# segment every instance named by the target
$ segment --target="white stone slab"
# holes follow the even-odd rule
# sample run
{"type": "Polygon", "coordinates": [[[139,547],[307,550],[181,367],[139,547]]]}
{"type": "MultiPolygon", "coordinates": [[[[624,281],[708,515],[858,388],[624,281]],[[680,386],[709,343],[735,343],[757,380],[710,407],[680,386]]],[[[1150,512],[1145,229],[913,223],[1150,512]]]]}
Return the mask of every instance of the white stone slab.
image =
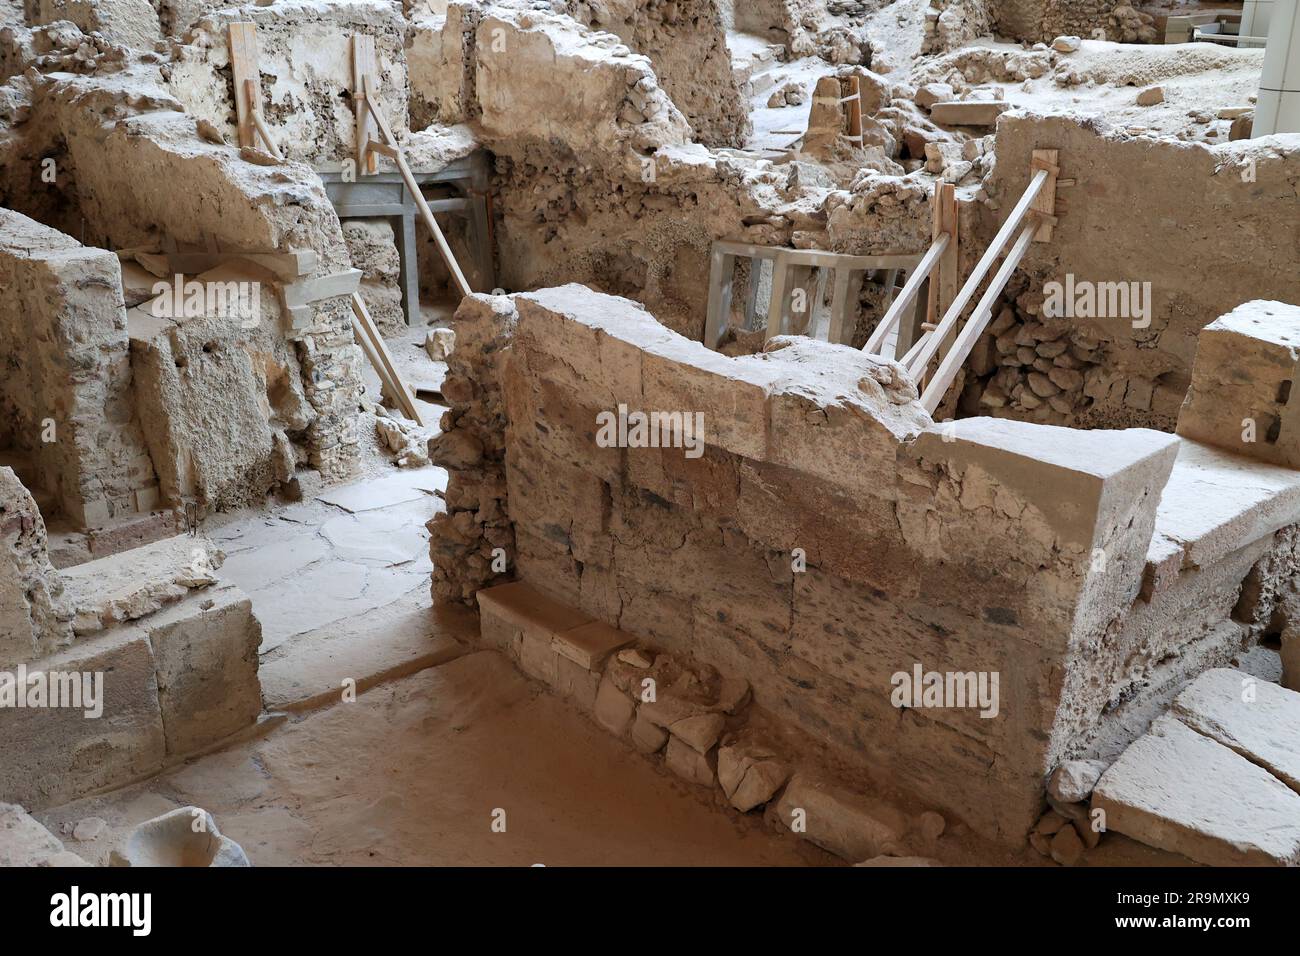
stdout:
{"type": "Polygon", "coordinates": [[[354,513],[380,509],[426,497],[431,497],[435,490],[446,490],[447,477],[445,469],[431,467],[400,472],[377,480],[365,480],[347,485],[331,488],[318,495],[316,499],[354,513]]]}
{"type": "Polygon", "coordinates": [[[1173,703],[1172,712],[1189,727],[1219,742],[1266,769],[1294,790],[1300,793],[1300,694],[1271,683],[1260,681],[1238,670],[1219,668],[1205,672],[1181,692],[1173,703]]]}
{"type": "Polygon", "coordinates": [[[1185,438],[1157,510],[1156,533],[1177,542],[1184,550],[1184,566],[1204,567],[1284,526],[1300,521],[1300,472],[1238,456],[1185,438]]]}
{"type": "Polygon", "coordinates": [[[1271,865],[1300,865],[1300,796],[1267,772],[1236,753],[1169,716],[1157,718],[1150,731],[1132,744],[1100,779],[1093,794],[1092,807],[1104,809],[1106,828],[1210,866],[1271,865]]]}

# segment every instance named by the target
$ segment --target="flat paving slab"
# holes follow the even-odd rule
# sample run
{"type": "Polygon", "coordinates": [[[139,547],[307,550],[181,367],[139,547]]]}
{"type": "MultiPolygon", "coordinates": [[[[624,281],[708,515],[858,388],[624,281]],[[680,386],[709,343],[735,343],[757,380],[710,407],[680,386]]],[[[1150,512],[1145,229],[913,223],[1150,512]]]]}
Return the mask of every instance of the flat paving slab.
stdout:
{"type": "Polygon", "coordinates": [[[1142,842],[1211,866],[1300,865],[1300,796],[1262,767],[1168,715],[1156,719],[1150,731],[1134,742],[1103,775],[1092,795],[1092,808],[1104,810],[1106,829],[1123,833],[1142,842]]]}

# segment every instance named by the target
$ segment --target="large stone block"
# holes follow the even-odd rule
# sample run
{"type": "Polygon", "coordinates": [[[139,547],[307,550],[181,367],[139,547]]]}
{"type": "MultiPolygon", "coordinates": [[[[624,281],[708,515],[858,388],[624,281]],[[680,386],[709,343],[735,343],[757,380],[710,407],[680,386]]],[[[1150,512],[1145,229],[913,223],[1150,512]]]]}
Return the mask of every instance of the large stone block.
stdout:
{"type": "Polygon", "coordinates": [[[187,754],[222,739],[255,722],[263,707],[258,674],[258,648],[261,642],[261,626],[253,614],[251,601],[239,588],[228,586],[196,593],[141,623],[152,644],[157,670],[159,698],[169,754],[187,754]]]}
{"type": "Polygon", "coordinates": [[[101,788],[122,784],[160,770],[166,751],[164,727],[158,696],[155,659],[147,635],[136,627],[120,627],[28,666],[29,675],[71,675],[84,690],[88,679],[92,693],[102,688],[102,712],[98,717],[86,715],[100,709],[84,707],[0,708],[0,799],[16,802],[35,810],[64,803],[101,788]]]}
{"type": "Polygon", "coordinates": [[[1190,387],[1178,417],[1177,434],[1212,444],[1247,457],[1300,469],[1300,395],[1292,386],[1300,376],[1300,307],[1273,301],[1250,301],[1204,327],[1198,336],[1190,387]]]}

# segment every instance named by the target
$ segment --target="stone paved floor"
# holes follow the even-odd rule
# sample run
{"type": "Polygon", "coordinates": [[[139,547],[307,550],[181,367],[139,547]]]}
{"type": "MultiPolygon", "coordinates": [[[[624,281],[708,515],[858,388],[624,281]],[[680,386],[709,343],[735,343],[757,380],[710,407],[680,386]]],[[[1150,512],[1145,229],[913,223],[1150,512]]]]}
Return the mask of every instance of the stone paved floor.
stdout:
{"type": "Polygon", "coordinates": [[[394,470],[347,485],[327,489],[310,501],[234,516],[206,532],[228,556],[219,574],[248,593],[263,630],[261,678],[269,711],[319,703],[321,694],[336,694],[343,680],[371,681],[398,668],[409,670],[455,653],[454,632],[473,623],[452,611],[434,612],[429,594],[431,570],[425,524],[443,504],[433,493],[446,487],[446,471],[433,467],[407,471],[394,470]]]}

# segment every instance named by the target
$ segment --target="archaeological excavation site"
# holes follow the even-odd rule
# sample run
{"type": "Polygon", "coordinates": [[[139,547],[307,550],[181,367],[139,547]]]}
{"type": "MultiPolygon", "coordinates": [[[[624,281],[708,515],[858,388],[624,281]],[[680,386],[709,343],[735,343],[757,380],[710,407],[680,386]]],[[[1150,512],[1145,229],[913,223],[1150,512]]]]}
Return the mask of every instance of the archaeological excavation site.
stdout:
{"type": "MultiPolygon", "coordinates": [[[[0,0],[0,866],[105,868],[56,878],[73,895],[40,916],[55,926],[106,925],[84,889],[144,867],[728,867],[839,869],[859,887],[882,885],[847,868],[1014,868],[1029,892],[1092,869],[1300,867],[1300,386],[1300,8],[1292,0],[302,0],[0,0]]],[[[1111,897],[1106,918],[1143,912],[1111,897]]]]}

